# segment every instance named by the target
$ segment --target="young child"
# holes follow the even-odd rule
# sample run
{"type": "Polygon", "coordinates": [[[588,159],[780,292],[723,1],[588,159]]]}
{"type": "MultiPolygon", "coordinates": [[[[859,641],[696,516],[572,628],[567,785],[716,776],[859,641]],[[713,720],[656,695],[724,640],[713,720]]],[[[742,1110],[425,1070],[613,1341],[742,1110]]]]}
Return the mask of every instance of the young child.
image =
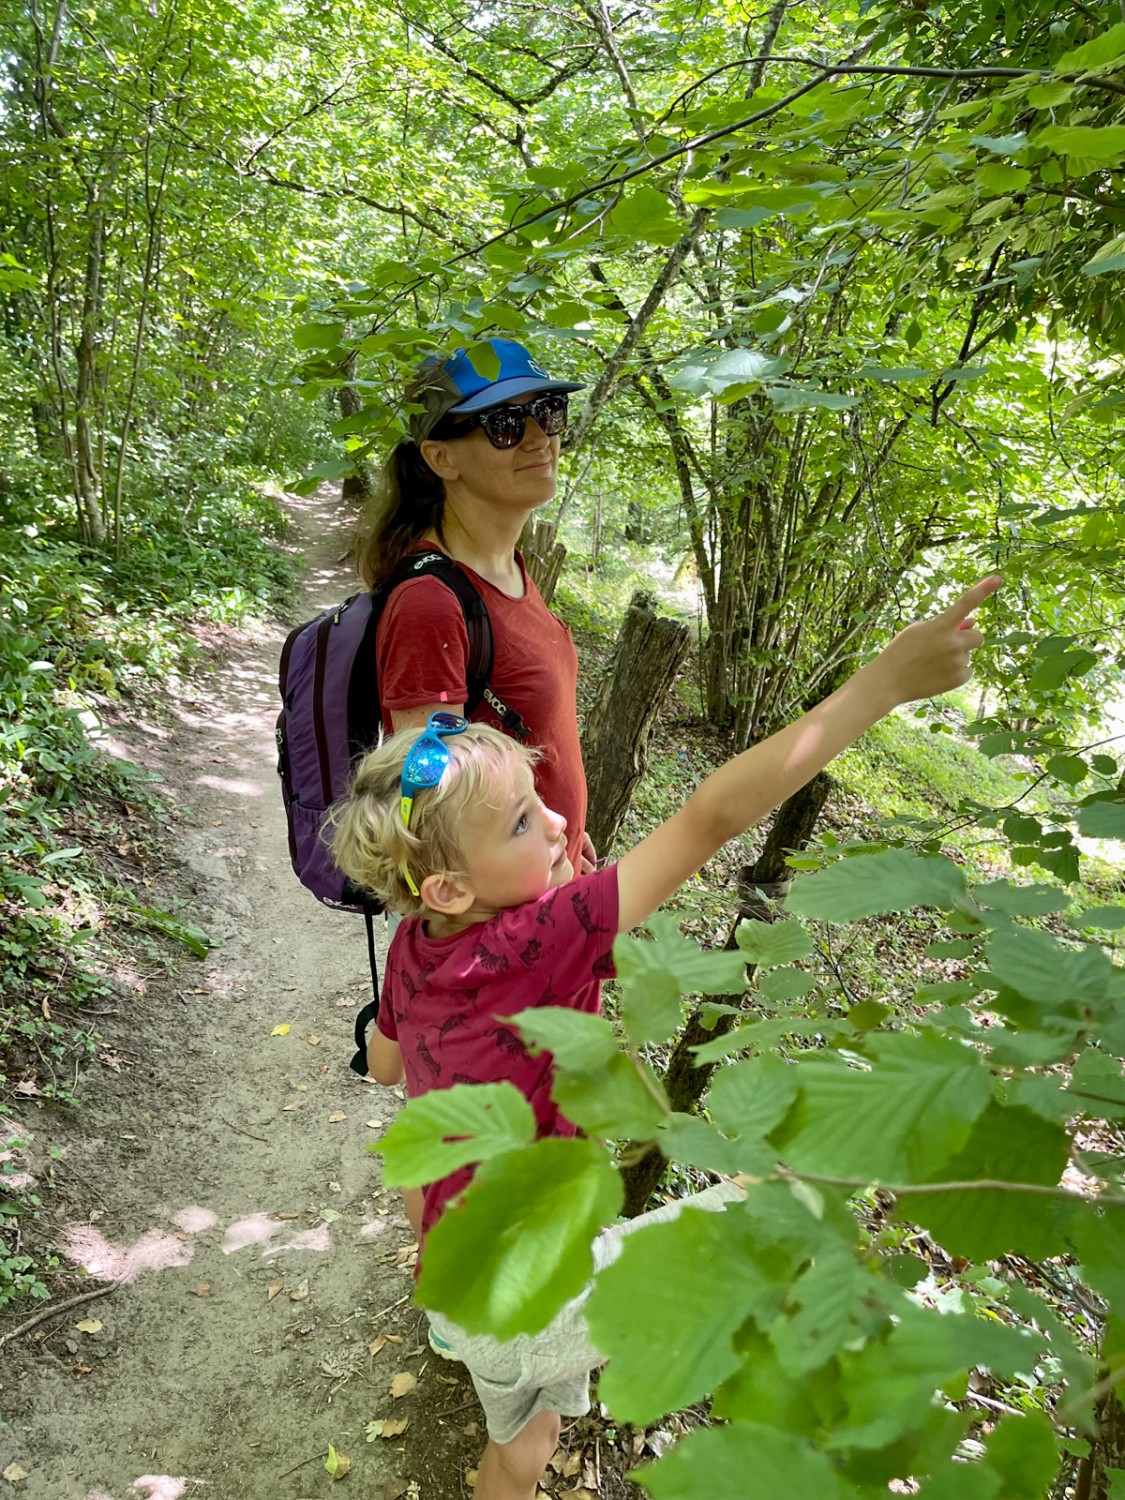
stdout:
{"type": "MultiPolygon", "coordinates": [[[[332,848],[342,870],[404,915],[388,955],[383,1006],[368,1053],[369,1071],[384,1085],[405,1081],[411,1097],[456,1084],[511,1081],[530,1101],[541,1136],[575,1134],[551,1097],[550,1055],[531,1056],[503,1018],[539,1004],[597,1012],[600,979],[611,974],[613,939],[643,922],[725,843],[759,821],[897,705],[958,687],[971,676],[970,653],[983,641],[970,616],[1001,584],[990,576],[933,619],[911,625],[825,701],[778,733],[734,758],[704,781],[680,811],[614,864],[576,879],[568,856],[565,819],[542,804],[535,791],[532,754],[500,732],[437,712],[421,737],[412,728],[390,738],[359,765],[351,795],[337,812],[332,848]]],[[[587,1411],[589,1371],[602,1361],[586,1333],[579,1298],[541,1334],[502,1343],[466,1334],[433,1313],[434,1331],[466,1362],[485,1411],[490,1436],[480,1468],[475,1500],[530,1500],[558,1440],[561,1416],[587,1411]]],[[[422,1243],[443,1210],[473,1177],[471,1166],[425,1188],[422,1243]]],[[[599,1237],[594,1262],[606,1264],[635,1223],[599,1237]]],[[[720,1209],[730,1187],[700,1195],[697,1206],[720,1209]]],[[[643,1222],[678,1211],[676,1204],[643,1222]]]]}

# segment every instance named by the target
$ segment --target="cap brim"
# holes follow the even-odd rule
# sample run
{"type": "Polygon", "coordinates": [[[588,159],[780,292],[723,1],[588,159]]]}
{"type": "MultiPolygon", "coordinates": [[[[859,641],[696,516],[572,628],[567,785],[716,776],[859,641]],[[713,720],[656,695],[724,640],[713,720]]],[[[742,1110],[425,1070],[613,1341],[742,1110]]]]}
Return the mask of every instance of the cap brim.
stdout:
{"type": "Polygon", "coordinates": [[[547,392],[574,392],[585,388],[583,383],[569,382],[524,376],[500,381],[448,410],[450,415],[467,415],[503,404],[515,397],[527,394],[547,392]]]}

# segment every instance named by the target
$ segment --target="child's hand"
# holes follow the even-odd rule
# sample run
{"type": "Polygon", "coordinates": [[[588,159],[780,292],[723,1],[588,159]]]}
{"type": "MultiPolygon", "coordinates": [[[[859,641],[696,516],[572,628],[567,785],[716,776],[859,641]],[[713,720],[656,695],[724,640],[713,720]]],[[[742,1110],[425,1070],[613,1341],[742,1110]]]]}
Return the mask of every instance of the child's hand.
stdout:
{"type": "Polygon", "coordinates": [[[879,674],[880,682],[896,704],[938,695],[964,684],[972,675],[971,652],[983,644],[984,638],[972,620],[973,611],[1002,585],[999,575],[991,575],[963,594],[950,608],[933,618],[913,624],[900,632],[871,664],[871,669],[879,674]]]}

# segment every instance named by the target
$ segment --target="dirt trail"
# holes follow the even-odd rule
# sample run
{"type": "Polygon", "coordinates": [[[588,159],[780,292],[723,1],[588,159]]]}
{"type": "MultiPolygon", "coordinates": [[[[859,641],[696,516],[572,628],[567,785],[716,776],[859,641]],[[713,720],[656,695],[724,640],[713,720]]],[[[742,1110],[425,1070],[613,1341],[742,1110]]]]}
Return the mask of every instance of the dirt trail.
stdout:
{"type": "MultiPolygon", "coordinates": [[[[411,1415],[424,1428],[424,1406],[457,1408],[459,1425],[472,1418],[470,1389],[419,1346],[409,1271],[394,1261],[410,1238],[395,1195],[381,1195],[375,1163],[365,1149],[398,1107],[394,1092],[364,1083],[347,1070],[354,1012],[367,990],[363,922],[319,907],[290,874],[274,761],[275,676],[281,631],[230,635],[205,689],[175,707],[171,733],[138,723],[122,731],[126,753],[167,780],[191,905],[183,911],[220,943],[209,956],[143,988],[102,1025],[121,1067],[92,1065],[81,1086],[84,1108],[49,1132],[65,1149],[60,1174],[72,1220],[66,1231],[66,1258],[88,1270],[92,1286],[120,1280],[119,1289],[7,1345],[0,1357],[0,1471],[15,1462],[28,1474],[14,1493],[28,1500],[292,1500],[330,1495],[392,1496],[428,1469],[390,1441],[364,1441],[372,1418],[411,1415]],[[322,1467],[329,1442],[351,1458],[351,1474],[337,1487],[322,1467]],[[420,1377],[418,1394],[392,1401],[389,1379],[404,1368],[420,1377]],[[371,1357],[367,1345],[384,1330],[404,1337],[371,1357]],[[87,1317],[103,1325],[92,1333],[75,1329],[87,1317]]],[[[352,582],[344,555],[352,528],[335,492],[292,504],[310,559],[298,619],[343,596],[352,582]]],[[[446,1483],[421,1483],[420,1500],[439,1500],[446,1483]]],[[[463,1493],[456,1462],[447,1493],[463,1493]]]]}

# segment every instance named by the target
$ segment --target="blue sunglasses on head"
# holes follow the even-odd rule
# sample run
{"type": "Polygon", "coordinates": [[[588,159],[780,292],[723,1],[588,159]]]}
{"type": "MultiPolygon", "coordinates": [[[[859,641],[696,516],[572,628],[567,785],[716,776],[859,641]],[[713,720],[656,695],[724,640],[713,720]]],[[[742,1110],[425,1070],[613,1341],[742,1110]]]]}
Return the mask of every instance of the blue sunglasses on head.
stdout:
{"type": "MultiPolygon", "coordinates": [[[[404,827],[409,830],[415,796],[420,792],[438,785],[450,761],[450,752],[443,740],[444,736],[460,734],[470,726],[466,717],[439,710],[430,716],[425,729],[410,748],[403,766],[401,777],[400,811],[404,827]]],[[[403,861],[400,870],[407,885],[415,897],[420,895],[419,889],[403,861]]]]}

